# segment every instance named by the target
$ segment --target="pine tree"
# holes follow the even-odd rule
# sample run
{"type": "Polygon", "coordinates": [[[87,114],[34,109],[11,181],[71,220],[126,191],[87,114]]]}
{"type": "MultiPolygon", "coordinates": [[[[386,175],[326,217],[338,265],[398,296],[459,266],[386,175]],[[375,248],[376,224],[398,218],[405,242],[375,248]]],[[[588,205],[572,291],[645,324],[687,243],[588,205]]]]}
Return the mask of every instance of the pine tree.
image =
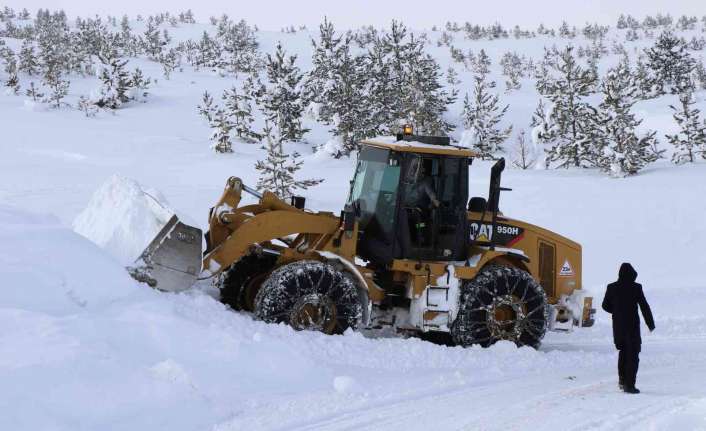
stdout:
{"type": "Polygon", "coordinates": [[[337,54],[336,66],[333,70],[328,108],[332,114],[331,121],[333,127],[332,131],[337,140],[335,148],[327,148],[328,152],[337,158],[349,154],[353,151],[357,150],[359,141],[373,134],[372,129],[371,114],[366,110],[369,98],[367,92],[366,72],[363,58],[352,54],[350,45],[352,38],[347,35],[337,54]]]}
{"type": "Polygon", "coordinates": [[[41,93],[39,89],[35,86],[34,82],[30,82],[30,83],[29,87],[25,90],[25,94],[32,99],[33,102],[41,101],[44,96],[44,93],[41,93]]]}
{"type": "Polygon", "coordinates": [[[179,67],[180,61],[180,56],[175,48],[171,48],[164,52],[160,53],[158,57],[158,61],[162,66],[165,79],[169,80],[172,72],[179,67]]]}
{"type": "Polygon", "coordinates": [[[595,113],[595,109],[582,100],[592,92],[595,85],[595,76],[591,71],[581,68],[577,63],[573,53],[573,47],[569,46],[559,53],[558,59],[550,65],[556,75],[551,77],[549,82],[544,88],[542,94],[550,100],[553,104],[549,119],[552,130],[552,142],[547,154],[547,163],[558,162],[560,167],[589,165],[593,155],[590,145],[591,118],[595,113]]]}
{"type": "Polygon", "coordinates": [[[5,85],[13,94],[18,95],[20,90],[20,85],[19,78],[17,74],[17,63],[13,57],[5,64],[5,72],[7,73],[8,77],[5,83],[5,85]]]}
{"type": "Polygon", "coordinates": [[[269,191],[275,194],[282,199],[286,199],[294,195],[297,190],[301,189],[305,190],[324,181],[319,179],[295,180],[295,173],[301,168],[303,162],[298,159],[300,155],[296,152],[290,155],[286,154],[283,149],[283,139],[277,132],[276,128],[266,119],[263,135],[264,145],[266,152],[266,158],[257,162],[255,167],[260,173],[257,185],[257,189],[261,191],[269,191]]]}
{"type": "Polygon", "coordinates": [[[599,168],[615,177],[622,177],[635,174],[648,164],[657,160],[661,155],[657,148],[656,132],[650,131],[640,137],[637,133],[637,129],[643,120],[637,120],[631,111],[639,91],[635,84],[627,63],[623,61],[615,68],[609,71],[601,85],[603,100],[594,121],[596,129],[594,145],[597,145],[595,163],[599,168]]]}
{"type": "Polygon", "coordinates": [[[194,66],[199,67],[215,68],[219,65],[222,50],[221,46],[213,39],[210,36],[205,30],[198,44],[198,54],[196,57],[194,66]]]}
{"type": "Polygon", "coordinates": [[[531,134],[533,142],[537,145],[552,141],[554,137],[553,134],[554,130],[551,128],[550,123],[549,114],[542,98],[540,98],[531,119],[530,126],[532,127],[531,134]]]}
{"type": "Polygon", "coordinates": [[[56,109],[66,104],[62,101],[68,93],[70,82],[63,79],[57,68],[49,71],[44,76],[44,85],[51,91],[44,100],[46,102],[56,109]]]}
{"type": "Polygon", "coordinates": [[[262,109],[266,117],[272,124],[278,136],[284,141],[300,141],[308,129],[303,128],[301,122],[303,110],[300,83],[303,76],[296,64],[296,55],[288,56],[278,41],[274,55],[268,54],[266,64],[267,82],[262,109]]]}
{"type": "Polygon", "coordinates": [[[671,31],[668,30],[661,33],[658,39],[653,47],[645,50],[648,60],[648,65],[654,72],[656,76],[655,86],[659,94],[665,94],[665,85],[670,85],[672,94],[678,94],[683,92],[690,82],[690,76],[696,64],[689,54],[684,40],[674,35],[671,31]]]}
{"type": "Polygon", "coordinates": [[[129,101],[131,97],[130,90],[131,90],[129,73],[125,69],[127,61],[120,58],[116,50],[110,49],[105,53],[98,56],[102,64],[102,68],[99,79],[103,82],[97,93],[92,98],[95,104],[100,108],[117,109],[129,101]]]}
{"type": "Polygon", "coordinates": [[[210,138],[213,143],[211,148],[220,153],[233,153],[232,144],[230,135],[233,125],[223,109],[218,109],[215,113],[211,122],[210,126],[212,130],[212,133],[210,138]]]}
{"type": "Polygon", "coordinates": [[[149,88],[151,84],[151,79],[145,77],[141,69],[136,67],[131,76],[130,81],[130,86],[132,90],[131,99],[138,101],[144,101],[147,97],[149,88]]]}
{"type": "Polygon", "coordinates": [[[221,21],[218,29],[217,38],[222,48],[222,55],[220,59],[220,68],[228,73],[235,74],[242,72],[250,73],[260,66],[260,60],[258,50],[259,45],[253,29],[243,20],[233,24],[228,18],[221,21]]]}
{"type": "Polygon", "coordinates": [[[319,41],[312,39],[313,50],[312,61],[312,66],[303,83],[302,94],[306,105],[313,104],[316,108],[316,115],[318,120],[325,124],[331,124],[334,113],[331,108],[331,94],[334,90],[334,77],[342,51],[341,45],[342,37],[336,35],[333,24],[325,18],[323,23],[319,27],[319,41]]]}
{"type": "Polygon", "coordinates": [[[453,90],[448,94],[441,83],[442,77],[440,66],[430,55],[424,53],[421,49],[424,45],[419,45],[419,52],[410,58],[409,73],[410,81],[406,89],[409,94],[408,119],[418,133],[430,135],[447,135],[455,127],[444,119],[447,107],[455,101],[457,96],[457,91],[453,90]]]}
{"type": "Polygon", "coordinates": [[[147,27],[141,40],[142,48],[149,58],[155,61],[158,61],[160,55],[167,42],[161,39],[158,25],[156,25],[154,19],[150,16],[147,27]]]}
{"type": "Polygon", "coordinates": [[[693,79],[698,86],[698,88],[702,90],[706,89],[706,68],[702,61],[698,61],[694,70],[694,75],[693,79]]]}
{"type": "Polygon", "coordinates": [[[402,124],[413,124],[423,133],[446,134],[453,127],[442,118],[448,105],[454,101],[456,96],[455,91],[448,93],[441,84],[442,79],[440,68],[434,59],[424,51],[425,40],[408,33],[406,26],[394,20],[390,30],[374,40],[372,46],[364,59],[366,73],[368,106],[370,113],[370,131],[391,134],[398,133],[402,124]]]}
{"type": "Polygon", "coordinates": [[[667,139],[675,148],[672,157],[672,161],[677,164],[688,162],[694,162],[697,155],[701,154],[702,157],[706,158],[706,127],[700,119],[700,110],[694,107],[695,103],[692,92],[688,91],[679,95],[680,105],[676,107],[672,105],[669,105],[674,112],[673,117],[680,128],[680,132],[673,135],[666,135],[667,139]]]}
{"type": "Polygon", "coordinates": [[[19,70],[26,73],[30,76],[38,74],[40,70],[38,61],[35,53],[34,46],[33,42],[29,39],[25,39],[22,44],[21,49],[19,55],[19,70]]]}
{"type": "Polygon", "coordinates": [[[97,114],[98,110],[97,106],[88,98],[82,95],[79,99],[77,106],[78,109],[84,113],[86,117],[93,117],[97,114]]]}
{"type": "Polygon", "coordinates": [[[204,91],[201,104],[197,105],[197,109],[199,114],[210,124],[214,120],[215,113],[218,108],[214,105],[214,101],[212,97],[208,91],[204,91]]]}
{"type": "Polygon", "coordinates": [[[513,166],[523,170],[531,168],[537,161],[537,155],[533,147],[526,139],[526,134],[524,130],[520,130],[519,134],[518,134],[514,148],[513,147],[512,162],[513,166]]]}
{"type": "Polygon", "coordinates": [[[461,81],[459,78],[458,72],[451,66],[449,66],[447,70],[446,78],[446,82],[454,91],[458,91],[458,88],[461,83],[461,81]]]}
{"type": "Polygon", "coordinates": [[[230,121],[238,137],[248,139],[257,138],[257,134],[253,132],[252,128],[253,118],[250,100],[246,94],[242,92],[238,92],[237,88],[234,86],[229,90],[224,91],[222,98],[224,103],[226,114],[230,121]]]}
{"type": "MultiPolygon", "coordinates": [[[[473,64],[473,72],[477,75],[479,75],[484,78],[490,73],[490,67],[492,63],[489,56],[488,56],[483,48],[478,55],[473,64]]],[[[493,82],[493,86],[495,85],[493,82]]]]}
{"type": "Polygon", "coordinates": [[[645,100],[653,98],[658,96],[658,92],[655,91],[656,85],[655,86],[656,80],[652,71],[643,61],[642,57],[638,57],[635,69],[633,73],[634,75],[635,82],[638,88],[638,97],[645,100]]]}
{"type": "Polygon", "coordinates": [[[506,93],[521,88],[520,80],[524,74],[522,69],[523,65],[522,60],[517,53],[506,52],[499,62],[503,69],[503,76],[507,77],[506,84],[506,93]]]}
{"type": "Polygon", "coordinates": [[[497,126],[502,120],[509,106],[499,108],[499,96],[489,94],[490,86],[482,75],[476,75],[472,100],[466,93],[463,106],[463,124],[465,129],[462,141],[476,151],[482,159],[494,159],[498,153],[503,150],[502,144],[512,132],[512,125],[505,129],[501,129],[497,126]]]}

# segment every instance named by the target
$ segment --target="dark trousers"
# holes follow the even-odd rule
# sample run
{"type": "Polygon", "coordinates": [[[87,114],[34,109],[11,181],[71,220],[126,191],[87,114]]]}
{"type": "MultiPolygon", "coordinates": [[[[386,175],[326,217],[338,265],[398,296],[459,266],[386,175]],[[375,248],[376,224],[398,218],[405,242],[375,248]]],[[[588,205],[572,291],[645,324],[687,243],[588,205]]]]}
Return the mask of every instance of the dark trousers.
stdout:
{"type": "Polygon", "coordinates": [[[635,386],[639,363],[640,346],[627,345],[619,350],[618,367],[619,380],[624,386],[629,388],[635,386]]]}

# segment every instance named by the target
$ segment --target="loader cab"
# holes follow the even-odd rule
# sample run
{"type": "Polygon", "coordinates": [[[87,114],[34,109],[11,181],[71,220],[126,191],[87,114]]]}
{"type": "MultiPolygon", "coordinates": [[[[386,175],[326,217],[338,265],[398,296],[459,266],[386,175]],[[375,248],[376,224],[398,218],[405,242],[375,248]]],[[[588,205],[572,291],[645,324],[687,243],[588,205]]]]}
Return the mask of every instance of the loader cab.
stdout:
{"type": "Polygon", "coordinates": [[[361,147],[348,201],[356,211],[359,229],[358,254],[363,258],[378,265],[386,265],[397,259],[448,261],[464,259],[468,244],[466,203],[468,194],[468,168],[470,159],[463,153],[455,155],[453,150],[435,152],[433,146],[423,144],[418,146],[421,151],[416,151],[415,142],[405,145],[382,142],[363,142],[361,147]]]}

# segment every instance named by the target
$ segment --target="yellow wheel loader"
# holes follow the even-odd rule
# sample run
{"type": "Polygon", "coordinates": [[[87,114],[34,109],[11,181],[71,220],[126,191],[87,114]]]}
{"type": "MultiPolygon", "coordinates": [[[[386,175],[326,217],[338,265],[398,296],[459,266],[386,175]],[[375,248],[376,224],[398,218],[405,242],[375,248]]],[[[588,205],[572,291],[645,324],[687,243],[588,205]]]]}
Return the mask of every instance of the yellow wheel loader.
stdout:
{"type": "Polygon", "coordinates": [[[593,325],[592,299],[581,291],[581,245],[545,229],[505,216],[499,209],[500,183],[505,161],[501,158],[491,169],[489,198],[469,197],[469,171],[475,154],[467,149],[451,146],[448,138],[404,134],[362,141],[345,208],[338,214],[306,210],[304,197],[294,197],[288,203],[267,190],[260,194],[235,177],[229,178],[219,202],[210,210],[205,252],[201,250],[201,230],[180,223],[175,216],[143,253],[131,275],[158,289],[175,292],[189,287],[199,278],[213,278],[221,293],[221,300],[235,310],[246,310],[264,322],[285,323],[298,330],[314,330],[333,335],[349,329],[393,329],[399,333],[422,336],[442,336],[454,344],[488,346],[499,340],[508,340],[520,345],[538,346],[547,330],[570,330],[575,326],[593,325]],[[256,196],[258,203],[240,206],[243,192],[256,196]]]}

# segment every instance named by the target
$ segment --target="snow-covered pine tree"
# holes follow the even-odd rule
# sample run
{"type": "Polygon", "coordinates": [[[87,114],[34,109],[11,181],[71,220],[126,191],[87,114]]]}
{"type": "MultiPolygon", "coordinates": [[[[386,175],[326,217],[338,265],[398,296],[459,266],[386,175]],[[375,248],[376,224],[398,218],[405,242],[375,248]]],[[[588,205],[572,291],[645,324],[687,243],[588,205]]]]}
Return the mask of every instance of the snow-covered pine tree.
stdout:
{"type": "Polygon", "coordinates": [[[645,50],[648,60],[648,65],[655,73],[655,83],[658,94],[666,94],[665,86],[670,86],[671,94],[677,94],[682,93],[690,81],[690,76],[695,66],[695,62],[691,57],[687,50],[686,42],[682,39],[673,34],[670,30],[665,30],[659,36],[653,47],[645,50]]]}
{"type": "Polygon", "coordinates": [[[450,86],[452,90],[458,91],[458,88],[461,83],[458,73],[453,66],[449,66],[447,70],[446,77],[446,83],[450,86]]]}
{"type": "Polygon", "coordinates": [[[550,124],[549,114],[542,98],[540,98],[534,112],[533,112],[530,124],[532,141],[537,145],[542,145],[546,142],[551,142],[553,139],[553,130],[550,124]]]}
{"type": "Polygon", "coordinates": [[[230,134],[233,126],[229,118],[223,109],[217,109],[210,124],[212,131],[211,137],[210,138],[212,142],[211,148],[220,153],[233,153],[231,138],[230,134]]]}
{"type": "Polygon", "coordinates": [[[623,61],[615,68],[611,69],[601,83],[601,90],[604,97],[594,121],[595,130],[594,135],[596,150],[595,165],[612,176],[617,177],[623,177],[635,174],[648,164],[654,162],[661,156],[661,152],[657,150],[656,132],[650,131],[643,135],[638,135],[637,130],[642,121],[637,119],[631,111],[639,92],[627,62],[623,61]]]}
{"type": "Polygon", "coordinates": [[[147,27],[144,32],[141,39],[141,45],[142,49],[148,57],[154,61],[158,61],[160,55],[164,47],[167,43],[161,37],[158,25],[155,21],[153,17],[149,17],[147,27]]]}
{"type": "Polygon", "coordinates": [[[617,22],[617,28],[620,29],[624,29],[628,28],[628,25],[627,20],[624,14],[621,14],[617,22]]]}
{"type": "Polygon", "coordinates": [[[45,72],[43,82],[50,92],[43,101],[50,104],[53,108],[59,108],[66,104],[62,101],[68,93],[70,82],[63,79],[58,69],[53,69],[45,72]]]}
{"type": "Polygon", "coordinates": [[[558,161],[558,167],[590,165],[593,156],[590,144],[591,118],[595,113],[595,109],[582,100],[592,92],[595,85],[595,76],[591,71],[581,68],[577,63],[573,53],[573,47],[568,46],[559,53],[558,59],[551,64],[555,76],[551,77],[549,83],[540,92],[553,103],[550,115],[550,122],[553,129],[551,147],[547,153],[547,164],[558,161]]]}
{"type": "Polygon", "coordinates": [[[409,82],[406,88],[409,103],[407,117],[417,133],[429,135],[446,135],[455,128],[443,118],[448,108],[457,98],[457,91],[453,90],[450,94],[445,90],[442,84],[442,74],[439,64],[428,54],[423,52],[423,44],[419,44],[409,59],[408,70],[409,82]]]}
{"type": "Polygon", "coordinates": [[[258,49],[259,45],[253,29],[244,20],[234,23],[227,19],[223,19],[218,27],[217,38],[222,48],[222,54],[220,64],[221,69],[228,73],[235,74],[243,72],[251,72],[257,69],[260,65],[261,61],[259,57],[258,49]]]}
{"type": "Polygon", "coordinates": [[[258,135],[252,130],[253,117],[252,112],[252,108],[249,97],[243,92],[239,92],[237,88],[234,86],[229,89],[225,90],[222,96],[226,113],[238,137],[242,139],[257,139],[258,135]]]}
{"type": "Polygon", "coordinates": [[[658,96],[659,95],[656,89],[654,73],[645,63],[642,56],[639,56],[637,60],[635,68],[633,72],[635,83],[638,88],[638,97],[644,100],[650,99],[658,96]]]}
{"type": "Polygon", "coordinates": [[[524,75],[522,58],[515,52],[507,52],[501,57],[500,64],[503,70],[503,76],[507,77],[505,84],[507,93],[521,88],[520,80],[524,75]]]}
{"type": "Polygon", "coordinates": [[[35,85],[34,82],[30,82],[30,83],[29,87],[25,90],[25,95],[29,97],[33,102],[37,102],[42,100],[44,96],[44,92],[43,94],[35,85]]]}
{"type": "Polygon", "coordinates": [[[535,148],[531,143],[527,141],[525,130],[520,130],[513,148],[512,149],[512,165],[520,169],[526,170],[534,166],[537,161],[537,155],[535,151],[535,148]]]}
{"type": "Polygon", "coordinates": [[[99,108],[117,109],[130,100],[131,96],[130,92],[131,88],[130,75],[125,69],[127,61],[119,57],[118,52],[114,49],[109,49],[98,56],[103,66],[102,67],[99,77],[102,83],[101,87],[97,91],[91,98],[99,108]]]}
{"type": "Polygon", "coordinates": [[[706,68],[702,61],[698,61],[694,70],[693,76],[693,80],[697,87],[702,90],[706,89],[706,68]]]}
{"type": "Polygon", "coordinates": [[[451,125],[442,118],[447,106],[456,98],[452,91],[450,95],[441,84],[442,77],[438,63],[424,51],[425,39],[409,33],[402,23],[393,20],[390,30],[375,39],[364,60],[365,64],[367,87],[367,104],[370,114],[370,131],[388,134],[393,134],[399,131],[402,124],[412,124],[422,133],[444,134],[451,130],[451,125]]]}
{"type": "Polygon", "coordinates": [[[318,40],[312,39],[313,52],[312,57],[312,67],[305,77],[302,88],[302,95],[305,105],[314,107],[316,118],[324,124],[331,124],[334,114],[331,108],[331,94],[334,90],[334,76],[339,65],[340,58],[342,54],[340,46],[343,37],[336,35],[333,24],[325,18],[319,27],[319,35],[318,40]]]}
{"type": "Polygon", "coordinates": [[[18,95],[20,90],[20,85],[19,78],[17,72],[17,62],[15,59],[14,55],[6,61],[4,70],[8,77],[4,84],[13,94],[18,95]]]}
{"type": "Polygon", "coordinates": [[[266,64],[267,83],[263,103],[261,107],[266,117],[272,124],[280,138],[284,141],[300,141],[308,129],[303,127],[301,121],[303,110],[300,83],[303,76],[296,64],[296,55],[288,56],[279,41],[274,55],[268,54],[266,64]]]}
{"type": "Polygon", "coordinates": [[[347,156],[353,151],[357,150],[359,141],[373,135],[372,117],[368,111],[368,106],[369,95],[367,91],[366,72],[363,58],[352,54],[351,47],[352,39],[351,35],[346,35],[337,52],[336,66],[333,70],[332,83],[329,94],[328,108],[332,114],[331,120],[333,134],[338,140],[332,149],[327,142],[326,150],[335,157],[347,156]]]}
{"type": "Polygon", "coordinates": [[[408,86],[410,80],[408,67],[409,59],[413,54],[419,41],[409,34],[403,23],[393,20],[389,31],[385,32],[373,43],[381,48],[375,54],[380,55],[378,69],[374,74],[378,75],[375,79],[382,79],[386,81],[377,85],[375,95],[380,99],[376,101],[377,108],[381,109],[380,113],[384,120],[381,128],[385,133],[392,134],[397,133],[402,123],[410,123],[409,108],[410,104],[408,86]]]}
{"type": "Polygon", "coordinates": [[[674,147],[674,151],[672,157],[672,161],[677,164],[689,162],[694,162],[696,158],[699,154],[706,159],[706,126],[702,121],[700,117],[700,110],[694,107],[695,103],[692,91],[687,91],[679,95],[679,106],[669,105],[674,112],[673,117],[679,126],[681,131],[673,135],[666,135],[667,139],[674,147]]]}
{"type": "MultiPolygon", "coordinates": [[[[484,49],[481,49],[478,55],[473,63],[473,71],[475,75],[478,75],[485,79],[490,73],[490,69],[492,62],[490,58],[487,54],[484,49]]],[[[492,81],[492,85],[494,88],[495,83],[492,81]]]]}
{"type": "Polygon", "coordinates": [[[204,91],[202,98],[201,104],[197,105],[197,109],[199,114],[210,124],[214,120],[215,113],[218,107],[214,105],[214,100],[208,91],[204,91]]]}
{"type": "Polygon", "coordinates": [[[498,125],[502,120],[508,108],[508,104],[501,109],[499,105],[499,97],[489,93],[491,87],[483,75],[474,76],[475,84],[472,99],[467,93],[464,99],[462,119],[465,130],[463,134],[462,142],[476,151],[482,159],[494,159],[503,149],[502,144],[512,132],[512,126],[501,130],[498,125]]]}
{"type": "Polygon", "coordinates": [[[178,68],[180,64],[180,56],[178,51],[174,48],[169,48],[169,49],[160,53],[158,57],[158,61],[162,66],[165,79],[169,80],[172,72],[178,68]]]}
{"type": "Polygon", "coordinates": [[[86,117],[95,117],[98,111],[98,107],[92,103],[90,99],[82,95],[80,96],[77,104],[77,108],[84,113],[86,117]]]}
{"type": "Polygon", "coordinates": [[[40,69],[38,60],[35,51],[33,42],[29,39],[25,39],[22,44],[19,55],[19,62],[18,66],[19,70],[31,76],[39,73],[40,69]]]}
{"type": "Polygon", "coordinates": [[[283,149],[283,139],[277,132],[276,128],[266,119],[263,134],[263,144],[266,151],[266,159],[257,161],[255,168],[260,172],[257,184],[257,189],[261,191],[269,191],[275,194],[282,199],[286,199],[294,195],[296,191],[300,189],[305,190],[322,182],[322,179],[317,179],[297,180],[295,177],[296,172],[302,167],[303,162],[298,159],[300,155],[296,152],[290,155],[286,154],[283,149]]]}
{"type": "Polygon", "coordinates": [[[131,95],[131,99],[142,102],[144,102],[148,95],[148,91],[151,84],[151,79],[144,76],[143,71],[139,68],[135,68],[131,76],[130,81],[130,87],[132,88],[131,95]]]}
{"type": "Polygon", "coordinates": [[[194,65],[197,69],[202,67],[211,68],[217,68],[221,61],[220,59],[222,51],[220,44],[216,41],[205,31],[204,31],[200,40],[198,43],[198,53],[195,57],[193,66],[194,65]]]}

